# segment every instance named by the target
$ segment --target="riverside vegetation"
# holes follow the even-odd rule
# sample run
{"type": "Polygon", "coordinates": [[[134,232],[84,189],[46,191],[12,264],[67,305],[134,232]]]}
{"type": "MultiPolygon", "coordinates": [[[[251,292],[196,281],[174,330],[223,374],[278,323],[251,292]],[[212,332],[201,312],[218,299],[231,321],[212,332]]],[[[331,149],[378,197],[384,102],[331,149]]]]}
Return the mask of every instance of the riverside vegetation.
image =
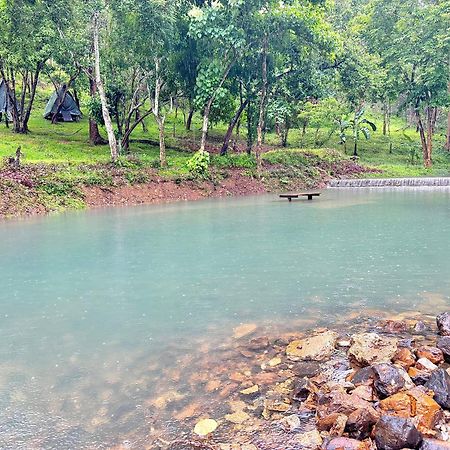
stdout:
{"type": "Polygon", "coordinates": [[[9,119],[9,129],[2,125],[0,156],[5,157],[0,176],[0,215],[5,216],[83,207],[87,205],[149,202],[162,199],[198,197],[221,191],[220,195],[290,188],[319,186],[330,177],[448,175],[450,143],[449,86],[449,2],[387,0],[329,1],[198,1],[132,0],[128,2],[41,0],[34,2],[13,1],[0,3],[0,91],[2,120],[9,119]],[[82,122],[62,125],[57,122],[72,115],[63,106],[69,97],[84,114],[82,122]],[[45,103],[55,90],[59,93],[47,123],[41,118],[45,103]],[[20,146],[23,156],[20,167],[9,168],[8,161],[20,146]],[[171,181],[182,188],[177,194],[174,185],[165,191],[171,181]],[[362,164],[352,164],[351,155],[362,164]],[[142,189],[125,189],[138,184],[142,189]]]}

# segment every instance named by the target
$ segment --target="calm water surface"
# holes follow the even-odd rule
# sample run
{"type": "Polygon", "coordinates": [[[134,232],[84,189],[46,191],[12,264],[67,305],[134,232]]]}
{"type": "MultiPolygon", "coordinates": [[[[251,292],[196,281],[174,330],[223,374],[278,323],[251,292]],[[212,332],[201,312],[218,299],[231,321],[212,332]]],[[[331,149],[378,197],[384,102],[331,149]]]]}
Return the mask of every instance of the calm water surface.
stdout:
{"type": "MultiPolygon", "coordinates": [[[[334,323],[357,311],[368,314],[376,308],[394,312],[407,309],[432,313],[447,308],[450,290],[450,190],[330,190],[312,202],[281,202],[275,196],[84,212],[0,224],[0,449],[56,449],[105,448],[123,441],[132,448],[142,448],[156,419],[154,399],[161,393],[161,383],[170,376],[165,369],[181,365],[181,359],[209,348],[211,356],[229,341],[235,326],[250,322],[269,330],[334,323]]],[[[183,384],[179,376],[171,376],[172,387],[183,384]]]]}

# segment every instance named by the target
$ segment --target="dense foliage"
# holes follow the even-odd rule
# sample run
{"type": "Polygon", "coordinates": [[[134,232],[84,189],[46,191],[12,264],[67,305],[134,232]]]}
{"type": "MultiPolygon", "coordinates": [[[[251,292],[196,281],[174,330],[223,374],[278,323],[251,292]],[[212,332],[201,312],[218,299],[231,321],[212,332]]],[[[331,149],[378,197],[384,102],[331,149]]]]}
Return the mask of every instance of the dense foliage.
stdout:
{"type": "Polygon", "coordinates": [[[255,153],[259,170],[265,137],[268,131],[276,132],[281,146],[287,147],[290,130],[298,129],[303,139],[307,129],[314,130],[315,146],[324,146],[335,133],[345,150],[350,139],[356,158],[359,140],[376,132],[391,137],[391,116],[402,115],[416,128],[425,167],[432,166],[436,132],[442,129],[447,135],[446,143],[440,140],[437,145],[450,147],[450,0],[285,0],[113,0],[108,2],[101,0],[1,0],[0,5],[0,74],[7,87],[9,111],[13,132],[26,134],[37,91],[44,86],[64,87],[64,96],[70,88],[82,98],[90,117],[90,143],[102,143],[97,124],[109,126],[115,135],[108,134],[113,159],[128,151],[131,134],[141,125],[145,131],[148,118],[153,117],[159,130],[160,166],[166,167],[166,116],[176,110],[184,110],[186,130],[190,130],[194,113],[203,116],[199,157],[191,161],[204,161],[210,123],[228,123],[221,152],[225,156],[234,133],[244,131],[248,153],[255,153]],[[384,126],[379,130],[365,114],[368,109],[382,113],[384,126]],[[99,53],[96,61],[94,36],[98,33],[99,53]],[[105,85],[103,108],[98,92],[105,85]],[[111,138],[118,141],[118,150],[112,146],[111,138]]]}

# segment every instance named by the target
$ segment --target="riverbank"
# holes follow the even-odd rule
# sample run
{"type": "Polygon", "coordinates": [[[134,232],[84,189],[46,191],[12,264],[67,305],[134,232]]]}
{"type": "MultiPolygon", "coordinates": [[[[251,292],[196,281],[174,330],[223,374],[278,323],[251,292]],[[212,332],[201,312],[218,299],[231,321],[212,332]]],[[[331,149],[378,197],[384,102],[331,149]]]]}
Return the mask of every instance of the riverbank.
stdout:
{"type": "Polygon", "coordinates": [[[0,170],[0,218],[45,214],[66,210],[110,206],[123,206],[197,200],[210,197],[220,197],[250,195],[299,189],[322,188],[332,178],[343,178],[367,175],[377,171],[356,163],[332,150],[323,149],[319,151],[281,150],[264,153],[263,173],[257,175],[254,157],[242,154],[225,157],[212,157],[207,175],[200,178],[190,173],[182,163],[162,169],[136,157],[123,158],[116,164],[107,163],[87,164],[68,164],[26,163],[15,169],[6,162],[0,170]]]}
{"type": "MultiPolygon", "coordinates": [[[[245,323],[233,330],[233,344],[222,348],[220,365],[204,356],[188,364],[203,368],[187,380],[192,389],[203,390],[213,399],[207,404],[185,402],[186,393],[167,391],[150,402],[160,413],[170,411],[179,436],[163,434],[160,429],[150,436],[151,448],[172,450],[191,449],[246,450],[279,450],[316,449],[337,450],[404,449],[438,450],[450,448],[450,313],[442,313],[436,317],[411,311],[387,319],[378,319],[353,315],[345,332],[341,326],[311,329],[303,333],[288,333],[276,336],[260,335],[256,324],[245,323]],[[190,426],[192,431],[181,431],[190,426]]],[[[187,374],[182,364],[175,371],[187,374]]]]}

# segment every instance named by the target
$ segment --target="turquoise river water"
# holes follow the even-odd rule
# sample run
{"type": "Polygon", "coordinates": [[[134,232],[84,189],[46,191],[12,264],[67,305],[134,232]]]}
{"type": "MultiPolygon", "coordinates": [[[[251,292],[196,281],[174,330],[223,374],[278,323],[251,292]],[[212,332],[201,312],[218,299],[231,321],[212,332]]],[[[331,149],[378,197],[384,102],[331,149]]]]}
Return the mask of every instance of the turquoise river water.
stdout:
{"type": "MultiPolygon", "coordinates": [[[[195,373],[195,354],[207,350],[211,354],[232,340],[233,328],[243,323],[252,323],[273,333],[291,328],[321,326],[344,320],[355,312],[416,310],[431,314],[449,307],[450,287],[450,190],[326,190],[318,200],[287,203],[272,196],[81,212],[0,223],[0,449],[82,449],[107,448],[120,444],[128,448],[153,448],[146,440],[153,428],[175,430],[182,425],[165,419],[164,411],[154,415],[155,405],[164,409],[168,401],[156,402],[169,367],[181,367],[181,359],[193,355],[188,370],[195,373]]],[[[183,376],[172,376],[170,390],[182,386],[183,376]]]]}

